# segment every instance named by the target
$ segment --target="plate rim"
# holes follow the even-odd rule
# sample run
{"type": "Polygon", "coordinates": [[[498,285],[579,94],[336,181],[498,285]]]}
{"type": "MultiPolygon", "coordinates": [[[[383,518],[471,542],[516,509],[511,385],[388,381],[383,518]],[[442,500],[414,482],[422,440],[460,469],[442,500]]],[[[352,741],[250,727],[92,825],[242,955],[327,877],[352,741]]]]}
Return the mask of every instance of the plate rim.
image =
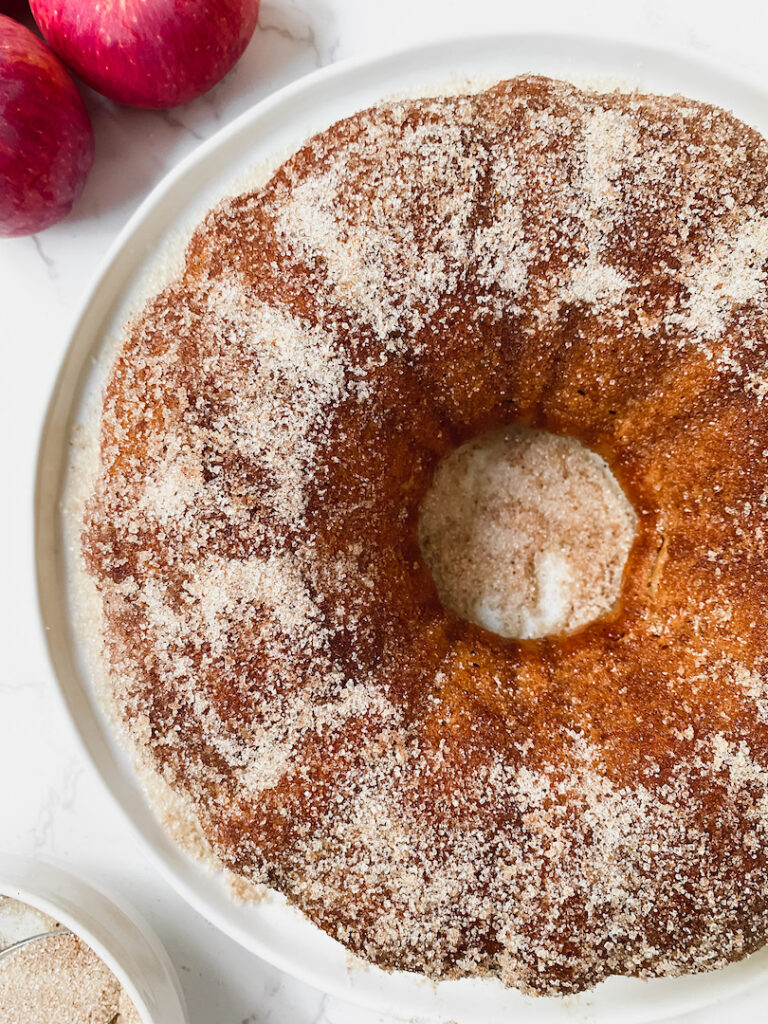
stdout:
{"type": "MultiPolygon", "coordinates": [[[[113,758],[103,735],[91,736],[67,689],[54,643],[62,619],[65,635],[72,629],[63,593],[48,577],[61,575],[60,499],[68,461],[58,460],[55,486],[51,485],[48,449],[57,447],[56,431],[63,411],[71,413],[83,390],[77,388],[71,401],[61,399],[72,376],[82,377],[88,360],[82,358],[77,345],[98,305],[99,295],[143,225],[191,171],[245,129],[320,83],[349,77],[359,70],[382,68],[389,63],[438,53],[447,48],[475,48],[512,40],[517,46],[527,41],[534,47],[617,48],[634,53],[637,60],[681,61],[681,79],[694,68],[708,72],[758,96],[768,104],[768,83],[718,58],[686,46],[658,42],[646,36],[630,37],[610,33],[575,31],[478,32],[444,35],[425,41],[349,57],[307,73],[266,96],[232,119],[178,162],[156,183],[124,224],[98,264],[71,319],[38,437],[34,481],[34,556],[38,626],[57,693],[82,752],[150,860],[173,890],[190,906],[237,943],[288,974],[327,993],[381,1012],[410,1015],[400,999],[383,1006],[381,994],[362,985],[345,986],[330,980],[315,967],[298,962],[271,949],[266,942],[224,922],[222,914],[175,869],[168,856],[130,812],[117,779],[104,768],[103,757],[113,758]]],[[[761,977],[757,969],[749,975],[723,985],[723,992],[676,1001],[671,1013],[688,1013],[753,987],[761,977]]],[[[663,1019],[671,1010],[663,1007],[620,1018],[626,1023],[663,1019]]],[[[557,1004],[567,1011],[570,999],[543,998],[532,1002],[532,1019],[538,1016],[536,1007],[557,1004]]],[[[433,1009],[419,1009],[420,1019],[437,1019],[445,1013],[437,1004],[433,1009]]],[[[105,290],[124,296],[131,279],[124,274],[120,284],[105,290]]],[[[592,1020],[588,1006],[581,1004],[573,1007],[581,1020],[592,1020]]],[[[722,970],[747,967],[752,957],[722,970]]],[[[417,976],[396,972],[392,976],[425,981],[417,976]]],[[[689,976],[709,980],[720,972],[689,976]]],[[[158,229],[158,235],[173,225],[173,218],[158,229]]],[[[86,355],[97,346],[93,337],[86,355]]],[[[207,870],[195,863],[195,870],[207,870]]]]}

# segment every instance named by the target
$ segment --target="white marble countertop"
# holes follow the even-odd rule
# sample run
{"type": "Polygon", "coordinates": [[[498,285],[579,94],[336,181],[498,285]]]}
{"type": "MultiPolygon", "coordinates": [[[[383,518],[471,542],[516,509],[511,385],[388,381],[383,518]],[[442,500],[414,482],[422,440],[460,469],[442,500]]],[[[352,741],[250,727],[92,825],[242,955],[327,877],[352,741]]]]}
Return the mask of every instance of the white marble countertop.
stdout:
{"type": "MultiPolygon", "coordinates": [[[[706,0],[596,0],[578,5],[569,0],[512,3],[508,0],[474,0],[460,5],[443,0],[388,0],[387,4],[352,0],[263,0],[260,25],[250,46],[234,72],[207,96],[186,107],[161,114],[119,109],[93,95],[87,97],[96,132],[97,162],[83,198],[67,221],[37,237],[0,242],[0,426],[5,483],[0,511],[0,542],[2,546],[0,710],[0,849],[24,855],[48,855],[66,862],[97,884],[101,882],[127,897],[152,921],[172,955],[186,993],[192,1024],[388,1024],[391,1019],[344,1004],[294,980],[242,950],[187,907],[158,874],[83,756],[59,701],[37,632],[32,553],[32,480],[37,441],[47,401],[74,312],[102,256],[141,199],[182,156],[254,102],[302,74],[341,58],[464,31],[558,29],[670,42],[715,54],[768,84],[768,9],[756,0],[711,3],[706,0]]],[[[768,977],[757,990],[730,1002],[680,1019],[680,1023],[720,1024],[726,1012],[750,1024],[766,1019],[768,977]]]]}

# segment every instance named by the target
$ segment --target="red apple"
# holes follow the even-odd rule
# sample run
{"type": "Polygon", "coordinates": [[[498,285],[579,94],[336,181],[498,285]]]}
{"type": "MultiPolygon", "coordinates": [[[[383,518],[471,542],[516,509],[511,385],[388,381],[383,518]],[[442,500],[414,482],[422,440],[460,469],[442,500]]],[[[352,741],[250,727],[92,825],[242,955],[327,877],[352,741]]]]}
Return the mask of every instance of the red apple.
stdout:
{"type": "Polygon", "coordinates": [[[90,118],[74,83],[56,55],[31,31],[10,18],[0,14],[0,236],[9,237],[37,232],[55,223],[67,215],[81,192],[93,161],[93,136],[90,118]]]}
{"type": "Polygon", "coordinates": [[[66,63],[90,86],[117,102],[145,108],[165,108],[190,101],[208,90],[226,74],[241,56],[253,33],[257,22],[259,0],[63,0],[30,0],[33,14],[46,39],[66,63]]]}

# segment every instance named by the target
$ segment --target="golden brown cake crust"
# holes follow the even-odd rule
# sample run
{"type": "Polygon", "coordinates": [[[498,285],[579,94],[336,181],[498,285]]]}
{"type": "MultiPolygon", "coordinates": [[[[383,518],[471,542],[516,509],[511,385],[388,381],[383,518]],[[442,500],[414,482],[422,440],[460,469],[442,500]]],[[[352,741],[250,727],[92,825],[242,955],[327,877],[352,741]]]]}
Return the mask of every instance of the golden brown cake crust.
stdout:
{"type": "Polygon", "coordinates": [[[766,559],[768,146],[758,134],[721,110],[677,97],[585,93],[562,82],[522,76],[474,96],[396,102],[360,113],[310,140],[262,189],[214,209],[192,239],[185,272],[130,325],[104,395],[101,476],[87,511],[82,543],[107,614],[105,642],[116,699],[147,760],[193,802],[215,851],[232,870],[280,890],[319,926],[371,962],[439,977],[491,973],[525,990],[560,994],[584,989],[611,974],[662,975],[713,968],[751,952],[768,938],[768,563],[766,559]],[[639,516],[616,614],[565,638],[507,642],[445,612],[419,554],[418,508],[439,458],[473,436],[514,421],[577,437],[608,460],[639,516]]]}

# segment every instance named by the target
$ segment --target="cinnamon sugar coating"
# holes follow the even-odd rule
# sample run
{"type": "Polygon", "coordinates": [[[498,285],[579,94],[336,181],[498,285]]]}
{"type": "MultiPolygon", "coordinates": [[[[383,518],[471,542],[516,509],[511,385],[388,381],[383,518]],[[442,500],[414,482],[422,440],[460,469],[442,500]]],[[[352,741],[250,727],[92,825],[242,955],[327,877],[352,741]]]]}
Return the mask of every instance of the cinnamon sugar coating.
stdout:
{"type": "Polygon", "coordinates": [[[490,973],[526,991],[566,995],[614,974],[656,976],[711,969],[746,955],[768,939],[768,404],[768,143],[727,112],[678,97],[586,93],[562,82],[522,76],[474,96],[396,102],[358,114],[310,140],[260,191],[228,201],[209,214],[189,245],[185,272],[129,324],[104,396],[100,477],[87,507],[82,546],[106,612],[104,643],[115,699],[144,759],[192,802],[217,856],[236,873],[278,889],[320,927],[369,961],[438,978],[490,973]],[[516,422],[577,438],[607,460],[638,514],[619,607],[572,635],[527,642],[504,640],[445,611],[418,550],[418,512],[438,460],[471,438],[516,422]]]}

